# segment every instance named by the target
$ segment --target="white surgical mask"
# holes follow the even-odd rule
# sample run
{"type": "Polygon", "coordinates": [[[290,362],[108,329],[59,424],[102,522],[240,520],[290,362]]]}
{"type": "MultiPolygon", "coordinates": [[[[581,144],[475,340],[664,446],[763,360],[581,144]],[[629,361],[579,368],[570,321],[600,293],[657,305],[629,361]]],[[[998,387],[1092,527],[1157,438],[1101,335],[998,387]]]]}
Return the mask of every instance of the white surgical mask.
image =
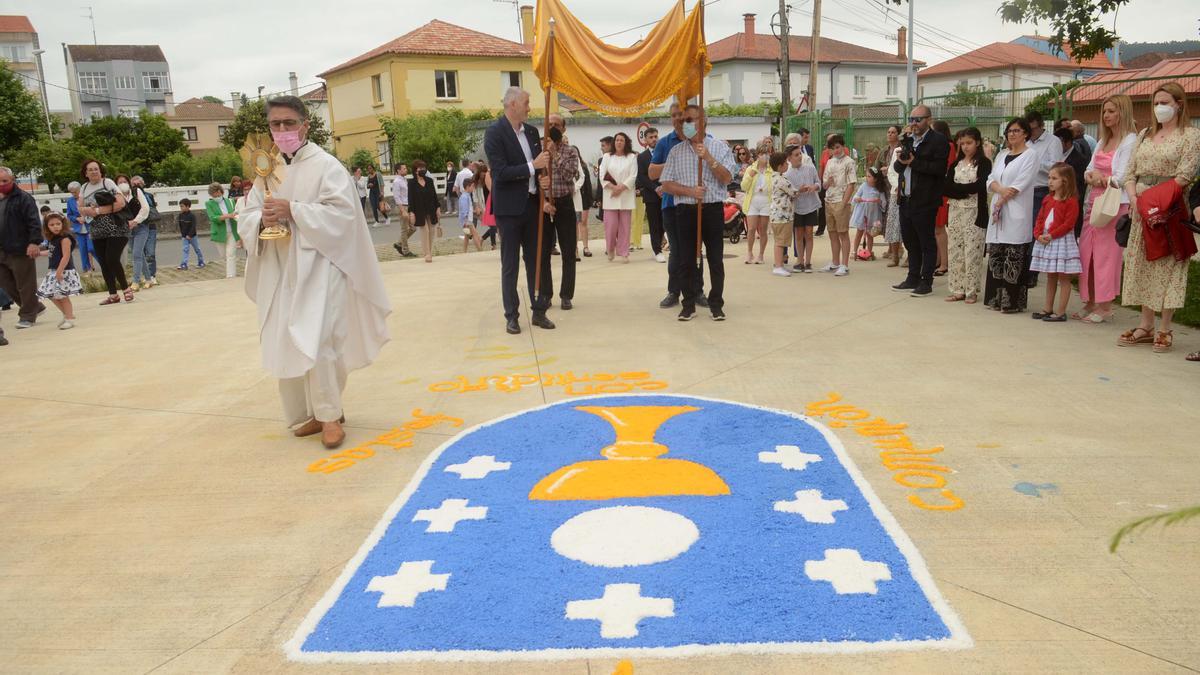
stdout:
{"type": "Polygon", "coordinates": [[[685,137],[689,139],[694,138],[698,130],[696,124],[691,122],[684,122],[682,130],[685,137]]]}
{"type": "Polygon", "coordinates": [[[1160,124],[1164,124],[1174,118],[1176,114],[1175,106],[1168,104],[1159,104],[1154,106],[1154,113],[1156,118],[1160,124]]]}

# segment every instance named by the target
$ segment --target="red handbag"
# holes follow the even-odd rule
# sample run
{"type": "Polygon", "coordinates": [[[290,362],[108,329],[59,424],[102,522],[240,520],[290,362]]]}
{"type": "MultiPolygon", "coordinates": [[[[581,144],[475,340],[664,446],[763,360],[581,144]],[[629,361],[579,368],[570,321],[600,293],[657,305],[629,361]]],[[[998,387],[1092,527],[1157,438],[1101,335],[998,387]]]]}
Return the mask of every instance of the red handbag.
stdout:
{"type": "Polygon", "coordinates": [[[1198,249],[1192,232],[1183,224],[1188,215],[1182,196],[1182,189],[1176,180],[1168,180],[1146,190],[1137,200],[1137,207],[1141,218],[1146,259],[1152,261],[1171,255],[1177,261],[1186,261],[1196,254],[1198,249]]]}

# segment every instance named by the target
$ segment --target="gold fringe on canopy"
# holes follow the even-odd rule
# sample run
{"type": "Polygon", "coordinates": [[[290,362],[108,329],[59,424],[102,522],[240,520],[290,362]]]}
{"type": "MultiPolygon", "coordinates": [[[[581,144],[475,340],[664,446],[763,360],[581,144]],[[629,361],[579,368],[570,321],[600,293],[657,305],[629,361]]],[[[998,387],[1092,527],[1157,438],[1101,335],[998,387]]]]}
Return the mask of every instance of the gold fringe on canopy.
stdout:
{"type": "Polygon", "coordinates": [[[685,98],[699,93],[702,78],[712,67],[708,60],[704,35],[702,1],[686,16],[682,0],[656,24],[645,39],[631,47],[617,47],[604,43],[563,6],[562,0],[539,0],[537,5],[535,42],[533,56],[534,69],[544,89],[553,88],[598,111],[615,115],[641,115],[681,91],[685,98]],[[551,16],[555,21],[553,41],[549,39],[551,16]],[[551,52],[553,50],[553,72],[548,72],[551,52]]]}

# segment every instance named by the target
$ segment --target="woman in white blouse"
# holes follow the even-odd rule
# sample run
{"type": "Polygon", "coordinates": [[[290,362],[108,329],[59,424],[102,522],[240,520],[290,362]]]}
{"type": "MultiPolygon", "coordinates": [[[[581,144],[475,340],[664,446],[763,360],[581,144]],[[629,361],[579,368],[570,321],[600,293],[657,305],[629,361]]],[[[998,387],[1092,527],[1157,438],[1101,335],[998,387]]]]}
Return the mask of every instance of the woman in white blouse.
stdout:
{"type": "Polygon", "coordinates": [[[986,238],[988,260],[984,302],[991,308],[1009,314],[1021,312],[1026,308],[1028,288],[1027,281],[1033,242],[1033,182],[1037,173],[1039,157],[1037,152],[1028,150],[1027,143],[1031,135],[1030,125],[1022,118],[1014,118],[1006,127],[1007,148],[997,155],[989,179],[988,192],[994,194],[986,238]]]}
{"type": "Polygon", "coordinates": [[[1120,190],[1120,207],[1116,216],[1096,226],[1091,225],[1091,212],[1096,201],[1110,185],[1120,189],[1137,137],[1130,96],[1114,95],[1105,99],[1102,105],[1100,139],[1084,175],[1084,181],[1091,188],[1087,194],[1079,246],[1082,269],[1079,279],[1079,291],[1085,307],[1071,316],[1089,323],[1100,324],[1112,317],[1112,302],[1120,290],[1123,251],[1115,237],[1115,221],[1129,211],[1129,199],[1124,190],[1120,190]]]}
{"type": "Polygon", "coordinates": [[[598,173],[604,192],[604,204],[603,219],[605,227],[607,255],[610,262],[616,257],[620,257],[623,263],[627,263],[630,249],[631,221],[635,198],[634,188],[637,175],[637,155],[632,151],[630,138],[621,131],[614,135],[614,152],[604,155],[598,173]]]}

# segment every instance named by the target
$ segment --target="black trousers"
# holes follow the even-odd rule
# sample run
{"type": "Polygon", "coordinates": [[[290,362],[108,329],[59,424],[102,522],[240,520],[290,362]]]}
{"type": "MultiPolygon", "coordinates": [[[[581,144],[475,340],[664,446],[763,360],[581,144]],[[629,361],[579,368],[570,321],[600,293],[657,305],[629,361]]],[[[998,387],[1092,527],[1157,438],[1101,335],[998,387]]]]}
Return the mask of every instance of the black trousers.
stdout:
{"type": "Polygon", "coordinates": [[[375,223],[380,221],[380,211],[381,193],[371,192],[368,197],[368,199],[372,212],[375,223]]]}
{"type": "Polygon", "coordinates": [[[108,293],[113,296],[128,286],[121,257],[128,241],[128,237],[114,237],[108,238],[93,239],[93,243],[105,282],[108,293]]]}
{"type": "MultiPolygon", "coordinates": [[[[576,276],[577,219],[572,196],[568,195],[554,199],[556,212],[552,219],[548,213],[546,227],[550,229],[552,241],[557,241],[560,248],[562,265],[562,277],[560,281],[559,299],[573,300],[576,276]]],[[[549,265],[543,267],[543,275],[550,274],[549,265]]],[[[551,278],[551,289],[554,282],[551,278]]]]}
{"type": "Polygon", "coordinates": [[[906,280],[909,284],[931,285],[937,261],[937,246],[935,236],[935,224],[938,206],[912,209],[907,199],[901,197],[899,201],[900,209],[899,216],[903,243],[908,253],[908,272],[906,280]]]}
{"type": "MultiPolygon", "coordinates": [[[[675,206],[679,262],[682,271],[681,288],[685,289],[682,295],[683,309],[694,309],[696,300],[702,293],[702,266],[697,265],[695,226],[697,205],[685,204],[675,206]]],[[[723,289],[724,279],[723,246],[724,240],[723,203],[704,203],[701,210],[701,236],[710,272],[710,288],[708,299],[710,309],[714,310],[723,308],[723,289]]],[[[673,243],[672,252],[677,249],[673,243]]]]}
{"type": "Polygon", "coordinates": [[[45,307],[37,298],[38,283],[35,260],[23,252],[15,254],[0,251],[0,287],[20,308],[18,315],[21,320],[35,322],[38,314],[45,307]]]}
{"type": "Polygon", "coordinates": [[[502,299],[506,320],[519,318],[519,296],[516,288],[520,258],[524,261],[532,314],[544,314],[549,307],[553,289],[550,271],[550,253],[553,246],[551,227],[544,227],[542,247],[542,272],[540,289],[536,293],[534,288],[537,233],[537,218],[538,200],[536,195],[529,195],[523,214],[514,216],[496,215],[497,225],[501,231],[501,269],[502,299]]]}
{"type": "MultiPolygon", "coordinates": [[[[683,255],[680,251],[680,242],[676,225],[677,213],[677,207],[669,207],[661,210],[665,234],[670,246],[667,265],[668,271],[668,293],[677,296],[682,295],[683,273],[683,255]]],[[[694,291],[697,296],[703,293],[703,270],[701,267],[694,281],[695,287],[694,291]]],[[[694,267],[695,254],[693,250],[692,261],[694,267]]],[[[691,222],[694,228],[694,210],[691,222]]],[[[691,236],[694,242],[694,229],[691,236]]]]}
{"type": "Polygon", "coordinates": [[[655,255],[661,254],[664,235],[663,213],[660,199],[653,200],[643,200],[651,237],[651,245],[655,255]]]}
{"type": "Polygon", "coordinates": [[[825,190],[819,190],[820,204],[818,215],[818,225],[814,236],[823,236],[827,226],[826,218],[826,214],[824,206],[825,202],[825,190]]]}

